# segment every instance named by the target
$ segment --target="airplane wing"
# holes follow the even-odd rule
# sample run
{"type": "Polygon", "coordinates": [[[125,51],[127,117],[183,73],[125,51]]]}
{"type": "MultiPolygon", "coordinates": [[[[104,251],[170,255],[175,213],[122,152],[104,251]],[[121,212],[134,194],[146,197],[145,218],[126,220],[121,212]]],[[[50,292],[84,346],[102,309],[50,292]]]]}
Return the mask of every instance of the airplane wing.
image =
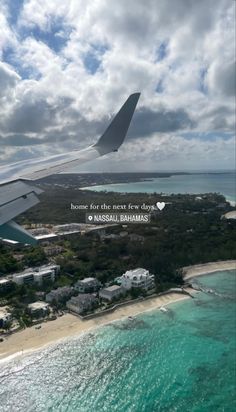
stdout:
{"type": "Polygon", "coordinates": [[[126,135],[134,112],[141,93],[133,93],[126,101],[112,121],[104,133],[94,145],[82,150],[75,150],[71,152],[42,159],[33,159],[19,162],[9,165],[0,167],[0,238],[4,239],[8,239],[24,243],[33,244],[37,242],[30,234],[14,222],[12,219],[30,208],[39,202],[37,195],[43,191],[31,185],[30,181],[39,179],[54,174],[63,172],[76,166],[97,158],[109,153],[117,151],[122,144],[126,135]]]}

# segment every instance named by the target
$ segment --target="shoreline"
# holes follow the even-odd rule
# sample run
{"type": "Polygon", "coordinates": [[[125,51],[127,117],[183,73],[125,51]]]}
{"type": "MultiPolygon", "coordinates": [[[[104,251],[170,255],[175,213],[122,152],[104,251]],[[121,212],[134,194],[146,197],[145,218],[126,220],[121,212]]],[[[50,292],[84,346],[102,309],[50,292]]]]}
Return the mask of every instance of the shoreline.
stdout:
{"type": "Polygon", "coordinates": [[[227,261],[211,262],[184,267],[182,268],[183,270],[183,277],[185,281],[191,279],[195,277],[202,276],[210,274],[214,274],[215,272],[229,270],[236,270],[236,260],[225,260],[227,261]]]}
{"type": "MultiPolygon", "coordinates": [[[[66,314],[51,322],[49,321],[41,324],[41,329],[36,330],[34,326],[25,329],[7,337],[4,340],[0,345],[0,363],[7,362],[19,357],[21,357],[39,350],[44,349],[52,345],[62,343],[69,338],[75,338],[85,333],[111,323],[122,320],[131,316],[136,316],[145,312],[151,311],[170,304],[191,298],[189,296],[184,294],[173,292],[171,292],[165,295],[153,297],[153,298],[118,308],[113,312],[100,317],[87,320],[82,320],[78,317],[72,314],[66,314]]],[[[192,292],[192,288],[188,290],[192,292]]]]}
{"type": "MultiPolygon", "coordinates": [[[[103,316],[86,320],[83,320],[76,316],[71,314],[66,314],[51,322],[49,321],[41,324],[41,329],[37,329],[33,326],[8,336],[0,344],[0,364],[45,348],[63,342],[72,337],[76,338],[85,333],[99,327],[113,322],[122,320],[130,316],[135,316],[150,311],[155,310],[161,307],[190,298],[190,296],[174,292],[170,292],[161,296],[156,296],[147,300],[135,302],[126,306],[119,307],[113,312],[105,314],[103,316]]],[[[236,260],[226,260],[228,261],[211,262],[185,267],[183,268],[184,278],[185,281],[196,277],[211,274],[220,271],[236,269],[236,260]]],[[[185,288],[186,291],[193,293],[192,289],[185,288]]]]}

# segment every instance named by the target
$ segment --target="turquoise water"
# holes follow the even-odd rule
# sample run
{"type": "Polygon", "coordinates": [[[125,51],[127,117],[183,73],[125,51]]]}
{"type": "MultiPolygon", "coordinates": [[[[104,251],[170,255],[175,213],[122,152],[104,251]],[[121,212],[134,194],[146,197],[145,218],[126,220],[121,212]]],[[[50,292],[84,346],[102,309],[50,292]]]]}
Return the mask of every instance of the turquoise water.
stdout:
{"type": "Polygon", "coordinates": [[[235,374],[236,350],[236,275],[232,270],[197,278],[196,282],[213,290],[212,294],[198,293],[196,298],[169,305],[167,314],[156,310],[137,316],[134,321],[124,320],[103,327],[79,337],[0,366],[0,411],[7,412],[45,411],[56,412],[164,412],[233,412],[236,408],[236,378],[235,374]]]}
{"type": "Polygon", "coordinates": [[[230,173],[203,174],[181,175],[176,175],[166,178],[155,178],[150,181],[146,181],[131,183],[127,183],[103,185],[88,187],[86,189],[98,191],[104,190],[118,192],[131,192],[135,193],[146,192],[144,193],[162,192],[167,194],[190,193],[204,193],[215,192],[223,194],[227,200],[235,202],[236,200],[236,186],[235,173],[230,173]]]}

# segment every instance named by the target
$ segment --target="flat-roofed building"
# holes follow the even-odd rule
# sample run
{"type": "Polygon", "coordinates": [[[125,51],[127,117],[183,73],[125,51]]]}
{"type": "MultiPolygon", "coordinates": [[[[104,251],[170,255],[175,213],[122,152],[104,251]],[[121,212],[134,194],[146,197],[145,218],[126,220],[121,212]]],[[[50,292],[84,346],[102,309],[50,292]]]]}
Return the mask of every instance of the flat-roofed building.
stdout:
{"type": "Polygon", "coordinates": [[[37,268],[35,268],[36,273],[37,272],[41,271],[50,270],[54,271],[54,274],[57,275],[60,273],[60,265],[54,264],[50,264],[48,265],[44,265],[37,268]]]}
{"type": "Polygon", "coordinates": [[[124,288],[122,286],[114,285],[100,290],[99,293],[99,297],[105,300],[111,301],[122,296],[125,292],[124,288]]]}
{"type": "Polygon", "coordinates": [[[32,303],[28,305],[28,309],[31,315],[37,317],[42,317],[46,316],[50,313],[50,309],[49,304],[41,301],[37,301],[37,302],[32,303]]]}
{"type": "Polygon", "coordinates": [[[126,271],[119,279],[120,284],[127,290],[131,289],[132,288],[136,288],[148,290],[154,288],[155,286],[155,279],[154,275],[150,275],[149,271],[145,269],[141,268],[137,268],[137,269],[126,271]]]}
{"type": "Polygon", "coordinates": [[[77,233],[81,231],[81,225],[78,223],[70,223],[66,224],[58,225],[54,226],[54,229],[55,233],[60,234],[70,234],[77,233]]]}
{"type": "Polygon", "coordinates": [[[71,297],[74,293],[74,288],[65,286],[64,287],[60,287],[49,292],[46,296],[46,302],[50,303],[54,301],[56,302],[60,302],[66,299],[71,297]]]}
{"type": "Polygon", "coordinates": [[[6,278],[0,278],[0,292],[5,291],[10,289],[12,285],[12,281],[6,278]]]}
{"type": "Polygon", "coordinates": [[[27,273],[22,273],[13,275],[13,281],[19,285],[28,284],[33,284],[34,282],[34,272],[25,272],[27,273]]]}
{"type": "Polygon", "coordinates": [[[55,277],[60,271],[60,265],[53,264],[51,265],[45,265],[40,267],[28,269],[26,271],[19,273],[13,275],[13,281],[18,284],[20,285],[25,284],[30,284],[35,282],[41,285],[45,280],[55,281],[55,277]]]}
{"type": "Polygon", "coordinates": [[[34,281],[40,285],[44,283],[42,282],[49,281],[54,282],[55,280],[55,274],[54,270],[48,269],[48,271],[47,269],[34,273],[34,281]]]}
{"type": "Polygon", "coordinates": [[[79,291],[81,293],[92,293],[96,292],[101,288],[101,284],[96,278],[92,277],[89,277],[82,280],[79,280],[75,285],[75,289],[79,291]]]}
{"type": "Polygon", "coordinates": [[[82,314],[86,312],[90,311],[94,309],[98,306],[98,300],[95,295],[91,294],[81,294],[79,295],[71,298],[66,304],[67,308],[72,311],[78,314],[82,314]]]}

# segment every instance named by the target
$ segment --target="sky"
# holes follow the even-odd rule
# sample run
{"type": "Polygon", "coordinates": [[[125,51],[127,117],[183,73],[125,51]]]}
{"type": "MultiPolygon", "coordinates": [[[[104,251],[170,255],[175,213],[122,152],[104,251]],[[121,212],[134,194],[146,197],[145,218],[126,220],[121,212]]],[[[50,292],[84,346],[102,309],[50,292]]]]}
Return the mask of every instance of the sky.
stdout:
{"type": "Polygon", "coordinates": [[[53,155],[85,147],[95,142],[105,129],[113,116],[131,93],[141,91],[141,97],[125,142],[118,152],[82,166],[75,171],[97,172],[234,169],[235,162],[235,0],[125,0],[114,1],[98,0],[49,0],[1,0],[0,5],[0,164],[6,164],[30,158],[53,155]]]}

